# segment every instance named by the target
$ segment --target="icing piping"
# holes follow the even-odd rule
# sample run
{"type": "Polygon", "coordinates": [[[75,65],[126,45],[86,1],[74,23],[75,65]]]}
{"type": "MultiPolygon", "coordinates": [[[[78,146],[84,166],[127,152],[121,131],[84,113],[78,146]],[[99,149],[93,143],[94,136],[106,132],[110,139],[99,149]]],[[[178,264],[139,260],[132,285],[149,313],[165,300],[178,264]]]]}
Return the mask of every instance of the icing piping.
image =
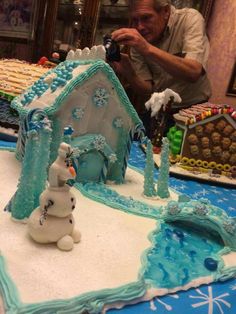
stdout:
{"type": "MultiPolygon", "coordinates": [[[[0,257],[1,266],[0,271],[1,280],[0,283],[4,295],[7,308],[13,311],[17,306],[18,313],[33,313],[37,310],[38,313],[54,313],[58,310],[62,313],[71,313],[87,310],[91,313],[100,313],[105,304],[111,304],[117,301],[127,302],[144,296],[150,286],[150,284],[144,282],[142,275],[144,270],[147,266],[146,254],[150,248],[148,248],[141,256],[142,265],[139,274],[139,281],[114,289],[105,289],[101,291],[94,292],[90,292],[68,300],[57,300],[34,304],[23,304],[19,301],[17,289],[7,274],[6,268],[3,257],[0,257]]],[[[158,212],[155,207],[153,208],[154,212],[151,211],[145,214],[142,212],[143,208],[138,208],[128,209],[128,211],[137,214],[156,219],[158,217],[163,219],[159,222],[157,222],[157,228],[148,236],[153,246],[153,239],[152,239],[154,232],[159,232],[161,221],[168,220],[173,216],[173,207],[176,212],[176,204],[180,213],[179,220],[183,220],[184,216],[187,216],[186,212],[200,204],[205,204],[210,208],[209,212],[201,211],[197,214],[204,216],[212,210],[212,215],[214,216],[220,215],[223,221],[227,221],[228,217],[227,214],[220,209],[209,204],[202,200],[203,201],[193,201],[181,204],[174,202],[170,202],[164,209],[158,212]],[[186,215],[182,215],[184,211],[186,215]]],[[[221,255],[231,252],[231,248],[224,248],[220,253],[212,256],[219,260],[220,260],[218,270],[213,279],[219,279],[224,280],[232,277],[236,271],[236,267],[224,268],[222,259],[220,259],[221,255]]],[[[106,203],[101,196],[94,196],[90,197],[102,202],[106,203]]],[[[127,211],[126,206],[121,206],[114,203],[112,207],[116,205],[120,210],[127,211]]],[[[81,188],[83,185],[76,184],[77,188],[81,188]]],[[[132,204],[132,199],[128,199],[132,204]]],[[[138,205],[136,201],[134,205],[138,205]]],[[[121,197],[123,201],[125,198],[121,197]]]]}
{"type": "MultiPolygon", "coordinates": [[[[79,86],[83,84],[85,80],[86,80],[95,74],[100,70],[105,74],[110,82],[114,85],[119,99],[130,116],[134,124],[142,125],[141,121],[138,116],[136,111],[131,104],[128,97],[124,91],[123,87],[116,76],[114,72],[110,67],[110,66],[103,61],[99,60],[92,62],[88,60],[86,61],[66,61],[60,64],[57,68],[58,69],[64,66],[71,65],[75,67],[78,66],[92,64],[89,68],[78,76],[72,79],[69,84],[65,86],[64,90],[59,95],[51,106],[44,109],[46,113],[50,116],[54,114],[60,107],[64,100],[74,89],[74,88],[79,86]]],[[[23,107],[21,103],[21,97],[19,96],[14,99],[12,103],[12,108],[15,108],[21,114],[25,115],[28,111],[27,107],[23,107]]],[[[41,79],[46,78],[50,74],[56,72],[52,70],[43,75],[41,79]]],[[[27,92],[28,93],[30,92],[30,88],[27,92]]]]}

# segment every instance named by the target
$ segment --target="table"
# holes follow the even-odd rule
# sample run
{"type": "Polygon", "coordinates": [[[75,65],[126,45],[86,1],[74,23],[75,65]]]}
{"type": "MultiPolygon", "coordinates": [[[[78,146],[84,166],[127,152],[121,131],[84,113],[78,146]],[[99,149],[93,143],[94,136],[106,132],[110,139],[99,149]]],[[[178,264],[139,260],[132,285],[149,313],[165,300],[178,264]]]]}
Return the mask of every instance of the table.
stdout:
{"type": "MultiPolygon", "coordinates": [[[[148,302],[143,302],[136,305],[127,306],[120,310],[111,310],[107,312],[111,314],[164,314],[168,313],[173,314],[236,314],[236,278],[222,283],[215,283],[175,294],[162,297],[156,297],[152,300],[148,302]]],[[[194,199],[205,198],[209,199],[212,204],[222,208],[231,216],[236,216],[236,189],[222,186],[216,186],[205,183],[189,180],[170,177],[170,187],[179,192],[186,194],[194,199]]],[[[129,161],[130,165],[134,166],[140,169],[144,169],[145,163],[145,156],[143,152],[140,148],[138,142],[134,142],[131,149],[131,153],[129,161]]],[[[9,143],[0,141],[0,147],[7,147],[14,149],[16,143],[9,143]]],[[[155,176],[158,177],[158,171],[156,168],[155,172],[155,176]]]]}

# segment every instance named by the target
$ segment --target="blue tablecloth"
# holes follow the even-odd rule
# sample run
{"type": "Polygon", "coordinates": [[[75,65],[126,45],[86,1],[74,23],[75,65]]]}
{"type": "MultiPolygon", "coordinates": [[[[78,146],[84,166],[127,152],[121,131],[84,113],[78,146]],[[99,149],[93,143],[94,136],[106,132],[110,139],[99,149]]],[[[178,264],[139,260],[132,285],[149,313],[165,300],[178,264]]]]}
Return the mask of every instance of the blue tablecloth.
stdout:
{"type": "MultiPolygon", "coordinates": [[[[205,285],[198,288],[162,297],[156,297],[152,300],[148,302],[143,302],[136,305],[128,306],[120,310],[110,310],[109,314],[119,313],[126,314],[164,314],[168,313],[173,314],[236,314],[236,278],[222,283],[214,283],[210,285],[205,285]]],[[[189,180],[170,177],[170,187],[179,192],[189,195],[192,199],[206,198],[210,200],[212,204],[222,208],[231,216],[236,216],[236,189],[222,186],[216,186],[189,180]]],[[[130,164],[140,169],[144,169],[145,163],[145,156],[139,147],[139,145],[136,141],[132,146],[131,151],[131,155],[129,161],[130,164]]],[[[16,143],[9,143],[0,141],[0,147],[7,147],[14,148],[16,143]]],[[[157,169],[155,175],[159,175],[157,169]]]]}

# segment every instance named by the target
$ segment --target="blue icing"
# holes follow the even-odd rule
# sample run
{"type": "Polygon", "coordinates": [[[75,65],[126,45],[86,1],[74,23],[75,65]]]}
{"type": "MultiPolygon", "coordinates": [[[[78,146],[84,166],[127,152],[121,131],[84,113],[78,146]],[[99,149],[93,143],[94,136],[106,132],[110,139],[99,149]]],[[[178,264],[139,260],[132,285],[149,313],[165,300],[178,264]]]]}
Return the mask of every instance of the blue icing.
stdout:
{"type": "Polygon", "coordinates": [[[102,203],[118,209],[123,211],[133,213],[141,216],[152,217],[157,217],[161,215],[163,208],[162,206],[158,207],[149,205],[139,201],[134,200],[132,197],[127,197],[119,195],[118,193],[105,185],[100,183],[99,184],[94,182],[91,182],[83,184],[75,183],[74,187],[78,188],[82,193],[95,200],[102,203]]]}
{"type": "Polygon", "coordinates": [[[195,250],[190,250],[189,252],[189,256],[191,260],[192,263],[195,263],[197,254],[195,250]]]}
{"type": "Polygon", "coordinates": [[[36,97],[40,97],[48,88],[48,84],[44,81],[44,77],[42,77],[36,82],[34,84],[29,90],[25,92],[22,100],[21,101],[22,105],[24,106],[32,102],[32,100],[36,97]]]}
{"type": "Polygon", "coordinates": [[[77,64],[69,64],[65,63],[55,68],[54,72],[56,75],[56,77],[54,78],[50,87],[52,92],[56,91],[58,87],[63,86],[65,86],[69,80],[70,81],[73,77],[72,72],[75,67],[77,67],[77,64]]]}
{"type": "Polygon", "coordinates": [[[212,274],[212,272],[217,270],[217,267],[213,270],[213,258],[210,259],[212,269],[206,268],[204,260],[210,256],[214,256],[223,248],[223,244],[215,241],[213,236],[208,234],[202,230],[198,232],[191,227],[184,227],[163,223],[162,222],[160,231],[155,230],[152,235],[153,246],[145,252],[145,257],[146,261],[143,273],[144,279],[154,287],[170,288],[184,285],[200,276],[207,276],[212,274]],[[201,240],[206,237],[208,241],[203,241],[201,240]]]}
{"type": "Polygon", "coordinates": [[[183,268],[184,279],[183,277],[182,281],[182,285],[185,285],[189,280],[189,272],[187,268],[183,268]]]}

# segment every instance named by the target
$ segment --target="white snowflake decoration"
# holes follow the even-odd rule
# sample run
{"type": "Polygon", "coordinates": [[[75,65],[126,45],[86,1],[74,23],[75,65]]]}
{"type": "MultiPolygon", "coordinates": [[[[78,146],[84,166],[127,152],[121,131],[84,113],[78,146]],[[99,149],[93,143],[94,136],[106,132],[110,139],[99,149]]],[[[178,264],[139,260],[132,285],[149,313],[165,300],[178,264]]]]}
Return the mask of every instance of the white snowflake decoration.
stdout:
{"type": "Polygon", "coordinates": [[[74,156],[80,156],[82,152],[79,148],[73,148],[73,152],[74,156]]]}
{"type": "Polygon", "coordinates": [[[109,157],[109,159],[111,163],[115,163],[117,160],[117,158],[115,154],[111,154],[109,157]]]}
{"type": "MultiPolygon", "coordinates": [[[[159,298],[157,297],[153,298],[150,302],[150,310],[155,311],[157,311],[157,304],[156,306],[155,301],[162,305],[165,309],[165,310],[170,311],[174,310],[173,309],[172,306],[168,304],[159,298]]],[[[177,294],[173,294],[168,297],[172,297],[176,299],[179,299],[179,296],[177,294]]]]}
{"type": "Polygon", "coordinates": [[[203,216],[207,214],[208,213],[208,209],[207,209],[206,205],[202,204],[197,204],[194,208],[194,213],[198,215],[203,216]]]}
{"type": "Polygon", "coordinates": [[[176,215],[181,212],[181,208],[179,208],[178,203],[174,201],[170,201],[167,206],[168,213],[171,215],[176,215]]]}
{"type": "Polygon", "coordinates": [[[109,95],[108,91],[104,88],[97,88],[94,93],[93,96],[93,103],[98,107],[102,107],[108,104],[109,96],[109,95]]]}
{"type": "Polygon", "coordinates": [[[236,229],[236,225],[234,221],[233,220],[230,220],[226,221],[223,225],[224,229],[229,233],[233,235],[235,233],[236,229]]]}
{"type": "Polygon", "coordinates": [[[74,108],[72,111],[72,117],[77,120],[83,119],[82,118],[84,115],[84,109],[82,108],[74,108]]]}
{"type": "Polygon", "coordinates": [[[96,136],[93,142],[93,144],[96,150],[102,151],[104,149],[105,143],[106,145],[105,138],[101,135],[97,135],[99,136],[96,136]]]}
{"type": "Polygon", "coordinates": [[[118,117],[120,118],[115,118],[113,122],[113,124],[115,127],[116,128],[121,128],[122,127],[124,123],[122,118],[118,117]]]}
{"type": "Polygon", "coordinates": [[[220,296],[214,298],[213,295],[212,287],[210,285],[208,288],[208,295],[204,293],[199,289],[196,289],[196,292],[200,295],[198,296],[194,296],[190,295],[189,297],[193,299],[199,299],[203,301],[201,301],[192,305],[193,308],[197,308],[206,305],[208,305],[208,314],[214,314],[214,304],[216,305],[220,313],[220,314],[224,314],[223,307],[222,309],[222,304],[223,304],[229,308],[231,308],[231,304],[223,299],[225,297],[229,296],[229,293],[225,293],[220,295],[220,296]]]}

